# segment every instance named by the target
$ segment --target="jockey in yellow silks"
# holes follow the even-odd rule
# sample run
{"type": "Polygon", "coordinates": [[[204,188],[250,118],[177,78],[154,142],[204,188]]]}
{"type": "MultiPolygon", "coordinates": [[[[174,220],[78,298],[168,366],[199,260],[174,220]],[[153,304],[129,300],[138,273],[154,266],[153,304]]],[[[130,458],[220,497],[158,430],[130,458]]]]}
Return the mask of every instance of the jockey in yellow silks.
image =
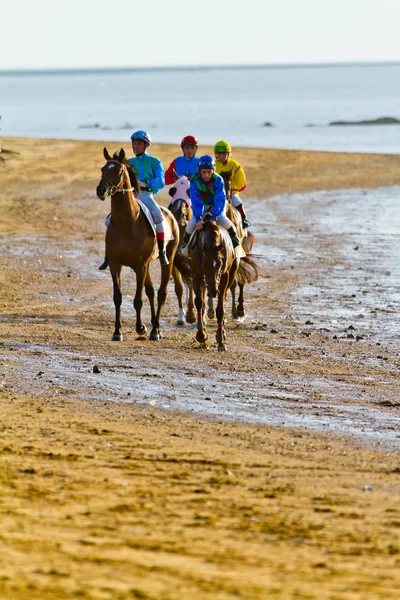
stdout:
{"type": "Polygon", "coordinates": [[[238,211],[241,215],[243,228],[248,228],[251,224],[247,219],[239,193],[245,189],[247,184],[244,169],[239,163],[230,157],[231,151],[231,146],[226,140],[221,140],[215,144],[214,149],[216,160],[216,173],[220,174],[224,172],[230,173],[231,187],[232,185],[231,196],[232,204],[238,211]]]}

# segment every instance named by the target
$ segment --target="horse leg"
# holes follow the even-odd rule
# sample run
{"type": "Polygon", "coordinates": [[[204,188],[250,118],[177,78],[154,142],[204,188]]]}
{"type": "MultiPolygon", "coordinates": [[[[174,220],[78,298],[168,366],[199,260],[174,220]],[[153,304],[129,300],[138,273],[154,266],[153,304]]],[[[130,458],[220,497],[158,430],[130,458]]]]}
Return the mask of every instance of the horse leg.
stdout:
{"type": "Polygon", "coordinates": [[[121,283],[121,265],[117,270],[111,269],[112,278],[113,284],[113,298],[115,309],[115,328],[113,336],[111,341],[122,341],[123,337],[120,331],[121,327],[120,314],[120,310],[122,302],[121,283]]]}
{"type": "Polygon", "coordinates": [[[136,331],[139,336],[144,336],[147,330],[146,327],[142,321],[141,314],[143,303],[142,298],[144,282],[147,280],[148,266],[143,265],[135,270],[137,282],[136,283],[136,291],[134,299],[134,306],[136,313],[136,331]]]}
{"type": "Polygon", "coordinates": [[[172,272],[173,280],[174,278],[175,293],[177,297],[179,310],[178,315],[178,319],[176,325],[180,327],[184,326],[185,322],[184,320],[183,297],[183,288],[182,279],[178,270],[173,266],[172,272]]]}
{"type": "Polygon", "coordinates": [[[196,339],[199,343],[204,344],[207,339],[207,335],[205,326],[204,321],[204,313],[205,303],[204,301],[205,289],[201,282],[201,277],[196,274],[193,280],[193,284],[195,296],[195,304],[197,311],[197,328],[196,339]]]}
{"type": "Polygon", "coordinates": [[[161,266],[161,280],[157,295],[157,310],[153,320],[152,318],[152,329],[149,336],[149,340],[155,341],[159,341],[162,337],[160,330],[160,319],[161,311],[165,303],[167,295],[167,287],[171,276],[173,263],[173,259],[170,258],[169,264],[161,266]]]}
{"type": "Polygon", "coordinates": [[[215,318],[215,311],[214,307],[213,298],[209,296],[208,295],[207,304],[208,308],[207,313],[207,317],[211,320],[215,318]]]}
{"type": "Polygon", "coordinates": [[[229,276],[226,272],[221,278],[219,288],[218,301],[216,309],[217,324],[217,328],[216,339],[218,346],[218,351],[226,351],[227,349],[225,342],[226,338],[224,324],[224,302],[228,286],[229,280],[229,276]]]}
{"type": "Polygon", "coordinates": [[[234,280],[230,288],[232,300],[232,318],[237,321],[239,317],[238,313],[238,309],[236,303],[236,290],[237,284],[236,280],[234,280]]]}
{"type": "Polygon", "coordinates": [[[186,285],[186,300],[187,306],[186,317],[186,321],[189,323],[195,323],[196,321],[196,316],[194,310],[194,294],[193,287],[191,284],[190,286],[186,285]]]}
{"type": "Polygon", "coordinates": [[[240,317],[241,318],[245,316],[244,301],[244,284],[239,284],[238,309],[237,308],[238,313],[238,317],[240,317]]]}

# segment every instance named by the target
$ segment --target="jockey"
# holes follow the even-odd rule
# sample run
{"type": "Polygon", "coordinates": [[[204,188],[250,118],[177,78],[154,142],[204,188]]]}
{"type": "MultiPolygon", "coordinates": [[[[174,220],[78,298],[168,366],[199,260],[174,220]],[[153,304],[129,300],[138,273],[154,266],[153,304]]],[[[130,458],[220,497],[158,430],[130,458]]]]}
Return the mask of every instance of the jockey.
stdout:
{"type": "Polygon", "coordinates": [[[226,215],[226,197],[223,179],[215,171],[216,164],[212,156],[204,155],[199,159],[198,166],[198,173],[191,178],[190,183],[190,195],[192,203],[193,214],[187,225],[183,241],[180,250],[184,251],[197,224],[202,218],[205,213],[211,213],[212,219],[216,221],[226,229],[231,237],[234,248],[240,245],[234,225],[226,215]]]}
{"type": "Polygon", "coordinates": [[[198,148],[198,143],[197,138],[191,135],[186,135],[181,142],[181,146],[183,154],[172,161],[165,173],[165,182],[167,186],[174,183],[177,177],[185,176],[189,178],[198,172],[198,166],[199,158],[195,156],[198,148]]]}
{"type": "MultiPolygon", "coordinates": [[[[158,205],[155,201],[153,195],[165,186],[164,175],[164,170],[160,160],[147,154],[146,150],[151,144],[151,139],[149,134],[143,129],[133,133],[131,137],[133,151],[135,155],[129,162],[138,176],[140,189],[139,199],[149,210],[154,221],[156,229],[156,235],[159,252],[160,265],[167,265],[169,262],[166,254],[165,241],[165,236],[162,213],[158,205]]],[[[106,252],[103,264],[98,269],[103,270],[107,268],[108,264],[108,257],[106,252]]],[[[106,226],[108,227],[110,220],[110,214],[106,220],[106,226]]]]}
{"type": "Polygon", "coordinates": [[[140,189],[139,200],[144,203],[149,210],[156,226],[156,235],[159,252],[160,265],[165,265],[169,263],[166,253],[165,234],[163,222],[163,216],[160,208],[154,199],[154,195],[158,193],[165,185],[164,174],[164,170],[161,162],[158,158],[150,156],[146,151],[151,144],[151,137],[146,131],[140,130],[133,133],[131,137],[132,143],[132,148],[135,156],[128,160],[138,176],[140,189]]]}
{"type": "Polygon", "coordinates": [[[232,204],[238,211],[241,215],[243,228],[248,228],[251,224],[246,218],[242,202],[238,194],[246,188],[246,177],[242,166],[236,161],[230,158],[231,148],[230,144],[226,140],[221,140],[215,144],[214,149],[216,160],[216,171],[219,175],[222,172],[229,172],[232,185],[232,192],[231,196],[232,204]]]}

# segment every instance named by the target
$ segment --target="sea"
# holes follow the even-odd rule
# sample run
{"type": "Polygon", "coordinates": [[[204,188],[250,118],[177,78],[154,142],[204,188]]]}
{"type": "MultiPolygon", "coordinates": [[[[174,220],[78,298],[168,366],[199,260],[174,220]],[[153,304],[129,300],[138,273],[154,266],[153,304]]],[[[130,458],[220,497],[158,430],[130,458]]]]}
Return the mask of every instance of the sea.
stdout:
{"type": "Polygon", "coordinates": [[[1,134],[6,136],[115,141],[127,142],[133,130],[142,129],[149,131],[154,142],[179,144],[183,136],[191,134],[198,138],[200,144],[211,145],[220,139],[227,139],[233,146],[373,153],[400,153],[400,124],[348,124],[348,122],[373,121],[385,117],[400,120],[400,63],[384,64],[356,64],[234,67],[156,68],[0,72],[0,98],[1,134]],[[347,125],[330,125],[336,121],[344,121],[347,125]]]}

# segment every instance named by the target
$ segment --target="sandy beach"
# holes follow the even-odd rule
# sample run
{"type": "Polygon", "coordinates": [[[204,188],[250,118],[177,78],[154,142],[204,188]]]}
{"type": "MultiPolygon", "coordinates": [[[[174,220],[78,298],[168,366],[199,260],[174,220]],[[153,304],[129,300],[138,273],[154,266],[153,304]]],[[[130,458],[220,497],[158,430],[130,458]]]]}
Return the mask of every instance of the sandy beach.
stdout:
{"type": "MultiPolygon", "coordinates": [[[[389,295],[390,270],[374,261],[374,247],[356,243],[353,234],[323,236],[315,226],[328,201],[316,192],[400,187],[400,156],[236,148],[233,155],[245,168],[249,185],[243,196],[258,239],[256,247],[267,275],[246,291],[247,315],[243,323],[227,322],[228,352],[221,357],[212,342],[208,351],[197,348],[191,328],[176,328],[177,303],[171,286],[163,317],[166,337],[157,343],[136,339],[132,303],[133,275],[124,272],[125,299],[122,314],[125,342],[111,343],[114,315],[110,274],[97,272],[104,251],[104,221],[110,202],[101,203],[94,192],[104,163],[103,147],[114,153],[122,144],[3,137],[0,158],[1,244],[1,349],[0,598],[15,600],[222,599],[392,600],[399,598],[400,582],[399,345],[394,330],[399,321],[399,305],[389,295]],[[252,393],[248,411],[254,416],[265,398],[280,400],[283,418],[279,426],[226,419],[220,408],[244,405],[252,393]],[[366,421],[352,436],[340,424],[344,410],[366,421]],[[326,275],[338,268],[349,277],[332,283],[332,295],[326,286],[326,275]],[[296,207],[280,194],[312,194],[296,207]],[[328,295],[325,317],[318,317],[312,306],[328,295]],[[305,417],[304,426],[289,427],[289,416],[305,417]],[[358,277],[361,288],[355,292],[350,281],[358,277]]],[[[179,152],[179,146],[153,144],[152,151],[166,166],[179,152]]],[[[168,204],[166,189],[158,197],[161,204],[168,204]]],[[[347,200],[340,196],[328,198],[330,204],[347,200]]]]}

